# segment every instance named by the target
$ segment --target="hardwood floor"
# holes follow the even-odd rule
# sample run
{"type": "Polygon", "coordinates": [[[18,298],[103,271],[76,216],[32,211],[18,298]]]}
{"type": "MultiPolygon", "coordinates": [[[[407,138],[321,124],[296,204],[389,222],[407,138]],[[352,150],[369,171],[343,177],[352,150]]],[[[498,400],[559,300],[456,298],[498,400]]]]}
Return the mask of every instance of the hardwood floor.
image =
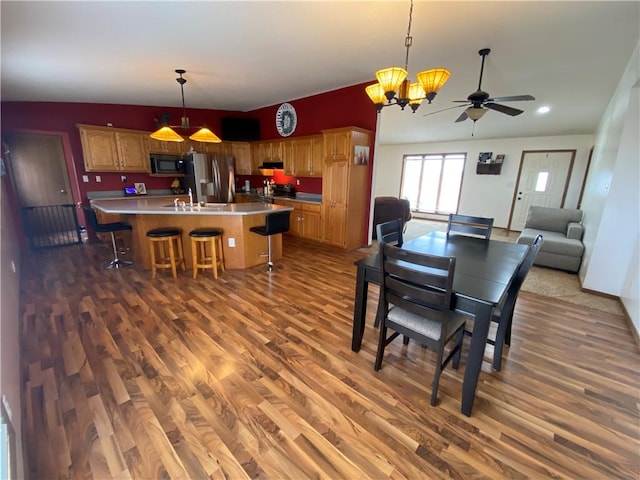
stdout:
{"type": "Polygon", "coordinates": [[[507,349],[501,373],[491,371],[492,348],[488,345],[472,417],[459,413],[465,351],[459,371],[446,368],[441,378],[438,407],[428,405],[434,362],[431,353],[414,343],[404,347],[400,339],[388,346],[380,373],[373,370],[377,331],[372,327],[375,302],[370,299],[363,348],[358,354],[350,350],[356,259],[364,256],[290,238],[285,240],[285,255],[270,275],[261,266],[245,271],[226,271],[216,281],[202,273],[194,281],[188,271],[175,280],[162,271],[155,280],[137,266],[120,271],[103,270],[100,265],[110,257],[109,247],[85,245],[30,254],[23,262],[22,301],[24,420],[30,478],[191,478],[393,478],[559,478],[563,479],[638,478],[640,469],[638,349],[623,318],[523,292],[516,307],[511,348],[507,349]]]}

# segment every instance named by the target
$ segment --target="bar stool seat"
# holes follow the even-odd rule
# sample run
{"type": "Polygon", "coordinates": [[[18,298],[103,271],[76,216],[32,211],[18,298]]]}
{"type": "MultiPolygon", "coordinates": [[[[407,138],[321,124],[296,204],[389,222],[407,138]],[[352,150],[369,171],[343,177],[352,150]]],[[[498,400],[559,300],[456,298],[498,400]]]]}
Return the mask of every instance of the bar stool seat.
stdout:
{"type": "Polygon", "coordinates": [[[177,278],[177,265],[182,265],[182,270],[186,270],[181,236],[182,232],[181,229],[173,227],[162,227],[147,231],[146,235],[149,240],[150,253],[151,257],[152,278],[155,278],[157,269],[171,268],[173,278],[177,278]],[[156,244],[159,248],[156,256],[156,244]]]}
{"type": "Polygon", "coordinates": [[[192,261],[193,267],[193,278],[196,279],[199,269],[212,269],[214,279],[218,279],[218,266],[223,273],[225,271],[224,262],[222,238],[223,230],[219,228],[197,228],[188,233],[191,238],[192,261]],[[207,253],[207,244],[210,244],[210,254],[207,253]]]}

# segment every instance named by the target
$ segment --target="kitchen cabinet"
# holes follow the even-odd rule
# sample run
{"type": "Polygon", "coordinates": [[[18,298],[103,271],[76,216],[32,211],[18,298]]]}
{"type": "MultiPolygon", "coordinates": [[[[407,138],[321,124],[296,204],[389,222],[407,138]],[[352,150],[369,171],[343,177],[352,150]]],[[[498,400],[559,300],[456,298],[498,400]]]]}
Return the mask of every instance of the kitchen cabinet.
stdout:
{"type": "Polygon", "coordinates": [[[146,132],[78,124],[83,151],[84,164],[86,172],[149,172],[149,155],[146,132]]]}
{"type": "Polygon", "coordinates": [[[235,159],[235,168],[237,174],[246,175],[251,175],[253,170],[252,169],[251,148],[249,142],[231,142],[231,153],[235,159]]]}
{"type": "Polygon", "coordinates": [[[308,176],[309,174],[311,153],[311,139],[304,137],[299,138],[286,141],[285,142],[284,150],[289,152],[289,155],[284,154],[284,167],[286,175],[303,176],[308,176]]]}
{"type": "Polygon", "coordinates": [[[302,203],[301,206],[301,211],[299,225],[302,237],[318,241],[322,239],[321,209],[321,205],[302,203]]]}
{"type": "Polygon", "coordinates": [[[351,141],[351,129],[336,129],[334,130],[327,130],[323,131],[325,152],[325,158],[340,159],[346,159],[350,157],[352,148],[354,146],[351,141]]]}
{"type": "Polygon", "coordinates": [[[323,242],[348,249],[356,248],[364,244],[365,230],[368,223],[367,203],[369,195],[368,185],[369,175],[368,165],[354,165],[353,153],[355,145],[370,146],[370,131],[354,127],[323,131],[325,151],[322,196],[322,238],[323,242]]]}
{"type": "Polygon", "coordinates": [[[289,234],[318,241],[322,240],[321,229],[321,205],[301,202],[285,199],[275,198],[274,203],[280,205],[288,206],[293,208],[290,215],[290,225],[289,234]]]}
{"type": "Polygon", "coordinates": [[[324,157],[324,140],[322,135],[316,135],[311,138],[311,148],[310,163],[309,176],[314,177],[322,177],[323,173],[324,157]]]}
{"type": "Polygon", "coordinates": [[[291,175],[301,177],[322,177],[324,154],[324,141],[322,135],[314,135],[316,136],[299,137],[282,141],[283,147],[283,159],[285,175],[291,175]]]}
{"type": "MultiPolygon", "coordinates": [[[[147,132],[148,149],[149,153],[158,153],[179,155],[183,155],[188,150],[190,145],[189,146],[185,145],[188,141],[182,142],[175,142],[161,141],[151,138],[147,132]]],[[[195,151],[199,151],[197,147],[194,147],[195,151]]]]}

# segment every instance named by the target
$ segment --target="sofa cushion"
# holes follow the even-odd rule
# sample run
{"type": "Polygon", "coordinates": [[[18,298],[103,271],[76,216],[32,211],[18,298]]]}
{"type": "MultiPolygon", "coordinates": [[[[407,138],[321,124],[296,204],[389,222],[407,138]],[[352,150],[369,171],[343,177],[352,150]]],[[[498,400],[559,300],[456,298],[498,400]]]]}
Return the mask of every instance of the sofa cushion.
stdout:
{"type": "Polygon", "coordinates": [[[560,255],[575,257],[581,257],[584,250],[584,246],[580,240],[566,238],[564,234],[556,232],[525,228],[517,240],[517,243],[531,245],[538,234],[543,235],[543,243],[539,252],[548,252],[560,255]]]}
{"type": "Polygon", "coordinates": [[[569,222],[574,222],[579,223],[582,219],[582,211],[578,209],[565,209],[531,206],[529,208],[527,218],[525,224],[525,228],[529,228],[541,230],[558,232],[566,235],[569,222]]]}

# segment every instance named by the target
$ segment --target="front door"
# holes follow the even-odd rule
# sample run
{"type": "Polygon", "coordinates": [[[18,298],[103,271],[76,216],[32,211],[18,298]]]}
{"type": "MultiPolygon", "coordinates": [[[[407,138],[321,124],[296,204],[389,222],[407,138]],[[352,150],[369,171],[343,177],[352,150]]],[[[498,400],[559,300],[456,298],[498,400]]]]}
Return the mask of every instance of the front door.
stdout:
{"type": "Polygon", "coordinates": [[[563,207],[575,155],[575,149],[565,151],[537,151],[523,152],[523,156],[520,169],[510,225],[510,230],[520,231],[524,229],[525,220],[530,206],[538,206],[559,208],[563,207]]]}
{"type": "Polygon", "coordinates": [[[39,134],[9,133],[2,136],[8,148],[7,160],[8,159],[21,211],[24,229],[32,247],[62,246],[79,242],[78,225],[75,206],[72,197],[61,137],[55,134],[39,134]]]}

